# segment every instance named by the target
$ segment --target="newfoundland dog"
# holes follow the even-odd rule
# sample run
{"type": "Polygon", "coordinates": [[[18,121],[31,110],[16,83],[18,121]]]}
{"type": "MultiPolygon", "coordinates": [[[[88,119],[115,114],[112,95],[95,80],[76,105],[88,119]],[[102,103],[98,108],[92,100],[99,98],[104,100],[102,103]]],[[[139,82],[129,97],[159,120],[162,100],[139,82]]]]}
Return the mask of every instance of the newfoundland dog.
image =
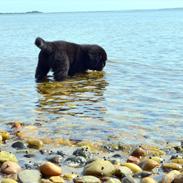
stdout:
{"type": "Polygon", "coordinates": [[[67,76],[72,76],[76,74],[76,73],[80,73],[84,72],[88,70],[93,70],[102,71],[106,63],[107,57],[107,55],[104,49],[98,45],[77,44],[64,41],[56,41],[50,42],[46,41],[41,38],[37,37],[35,41],[35,45],[41,49],[40,53],[39,54],[38,62],[36,70],[35,77],[38,82],[43,81],[46,77],[49,71],[52,70],[54,78],[56,81],[60,81],[64,80],[67,76]]]}

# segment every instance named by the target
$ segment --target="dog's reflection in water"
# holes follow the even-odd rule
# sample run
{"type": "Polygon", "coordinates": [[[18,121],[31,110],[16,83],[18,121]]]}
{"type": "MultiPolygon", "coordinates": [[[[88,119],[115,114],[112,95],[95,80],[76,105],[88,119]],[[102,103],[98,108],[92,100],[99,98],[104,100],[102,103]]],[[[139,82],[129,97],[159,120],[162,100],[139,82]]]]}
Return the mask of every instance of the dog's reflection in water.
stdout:
{"type": "Polygon", "coordinates": [[[37,105],[37,111],[41,113],[58,114],[70,115],[74,116],[81,115],[92,117],[96,117],[100,118],[102,112],[106,110],[103,103],[105,99],[103,95],[107,85],[108,85],[104,77],[105,73],[103,72],[88,72],[84,74],[79,74],[66,80],[62,82],[57,82],[51,81],[49,82],[37,83],[37,90],[39,94],[41,94],[40,98],[37,105]]]}

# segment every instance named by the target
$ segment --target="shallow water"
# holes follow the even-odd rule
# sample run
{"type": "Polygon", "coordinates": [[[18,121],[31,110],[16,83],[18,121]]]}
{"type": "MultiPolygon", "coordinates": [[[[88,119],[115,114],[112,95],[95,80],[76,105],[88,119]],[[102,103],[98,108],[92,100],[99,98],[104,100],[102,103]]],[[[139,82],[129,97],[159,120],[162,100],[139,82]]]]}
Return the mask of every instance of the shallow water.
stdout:
{"type": "Polygon", "coordinates": [[[35,136],[41,136],[62,137],[76,139],[87,139],[99,141],[107,140],[118,141],[129,143],[161,143],[165,141],[174,141],[181,140],[183,136],[183,83],[183,33],[182,29],[183,21],[183,10],[169,10],[167,11],[148,11],[126,12],[106,12],[84,13],[69,13],[21,15],[1,15],[0,18],[0,87],[0,119],[2,128],[6,128],[6,123],[17,120],[30,124],[40,124],[39,131],[35,136]],[[103,72],[91,72],[87,74],[76,76],[60,83],[56,82],[37,84],[34,80],[34,74],[39,50],[33,44],[34,40],[38,35],[48,40],[56,40],[60,39],[80,43],[98,43],[106,49],[109,59],[103,72]]]}

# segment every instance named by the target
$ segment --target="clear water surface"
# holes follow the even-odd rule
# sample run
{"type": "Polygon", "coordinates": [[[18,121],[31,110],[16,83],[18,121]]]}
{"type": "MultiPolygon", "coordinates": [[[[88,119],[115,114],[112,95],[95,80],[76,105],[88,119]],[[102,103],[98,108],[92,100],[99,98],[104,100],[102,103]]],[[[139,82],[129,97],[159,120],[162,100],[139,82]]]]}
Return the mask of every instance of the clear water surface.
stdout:
{"type": "Polygon", "coordinates": [[[0,16],[0,93],[0,116],[1,128],[6,128],[5,124],[11,121],[19,120],[29,124],[40,123],[38,136],[44,136],[59,137],[79,139],[88,139],[98,141],[107,141],[110,136],[114,142],[120,141],[127,143],[159,143],[167,141],[175,141],[183,139],[183,25],[183,10],[169,10],[165,11],[150,11],[116,12],[72,13],[9,15],[0,16]],[[34,73],[37,62],[38,48],[33,45],[34,41],[37,36],[41,36],[47,40],[65,40],[80,43],[95,43],[99,44],[105,48],[108,54],[109,59],[103,73],[91,72],[85,75],[79,75],[60,83],[53,82],[38,84],[34,82],[34,73]]]}

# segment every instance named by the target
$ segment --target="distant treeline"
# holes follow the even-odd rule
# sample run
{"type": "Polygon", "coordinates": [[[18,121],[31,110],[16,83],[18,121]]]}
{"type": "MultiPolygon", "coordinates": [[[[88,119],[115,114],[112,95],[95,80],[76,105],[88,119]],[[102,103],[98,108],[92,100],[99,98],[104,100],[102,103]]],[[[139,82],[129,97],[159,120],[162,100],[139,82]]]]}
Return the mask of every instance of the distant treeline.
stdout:
{"type": "Polygon", "coordinates": [[[29,12],[15,13],[0,13],[1,14],[35,14],[42,13],[44,12],[36,11],[29,11],[29,12]]]}

